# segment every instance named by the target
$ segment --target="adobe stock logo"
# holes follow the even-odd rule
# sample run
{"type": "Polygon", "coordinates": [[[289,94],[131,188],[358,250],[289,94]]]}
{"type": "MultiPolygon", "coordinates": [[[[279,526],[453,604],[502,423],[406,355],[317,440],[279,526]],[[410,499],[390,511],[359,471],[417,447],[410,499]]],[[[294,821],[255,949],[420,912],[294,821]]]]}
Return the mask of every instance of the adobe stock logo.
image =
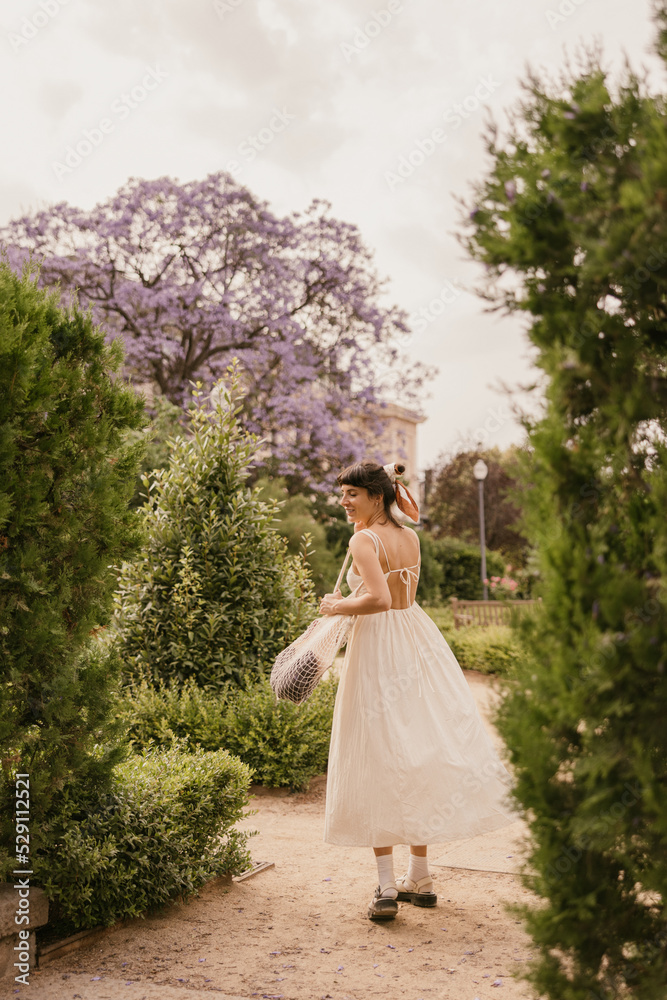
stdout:
{"type": "Polygon", "coordinates": [[[347,63],[351,62],[353,56],[359,54],[365,50],[372,40],[376,37],[392,22],[394,15],[404,10],[402,0],[389,0],[385,8],[373,11],[371,18],[355,31],[351,42],[340,42],[340,48],[347,63]]]}
{"type": "Polygon", "coordinates": [[[66,5],[70,0],[41,0],[38,9],[34,10],[32,14],[23,17],[19,30],[8,34],[7,39],[16,53],[34,38],[42,28],[46,26],[59,12],[62,6],[66,5]]]}

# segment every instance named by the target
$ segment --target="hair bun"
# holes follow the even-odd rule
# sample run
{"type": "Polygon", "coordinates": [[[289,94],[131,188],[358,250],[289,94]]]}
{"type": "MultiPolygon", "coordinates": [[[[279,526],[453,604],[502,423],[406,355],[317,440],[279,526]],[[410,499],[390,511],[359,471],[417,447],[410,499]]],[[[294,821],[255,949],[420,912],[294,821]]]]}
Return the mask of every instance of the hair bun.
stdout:
{"type": "Polygon", "coordinates": [[[405,465],[396,462],[395,466],[395,470],[397,475],[402,475],[405,471],[405,465]]]}

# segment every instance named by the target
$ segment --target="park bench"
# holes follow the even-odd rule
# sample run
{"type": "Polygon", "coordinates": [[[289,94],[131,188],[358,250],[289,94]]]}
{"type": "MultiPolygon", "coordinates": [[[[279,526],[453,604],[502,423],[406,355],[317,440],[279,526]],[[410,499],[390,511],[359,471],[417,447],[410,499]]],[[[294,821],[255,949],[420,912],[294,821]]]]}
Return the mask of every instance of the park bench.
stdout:
{"type": "Polygon", "coordinates": [[[450,599],[454,617],[454,624],[456,629],[469,625],[487,626],[496,625],[510,625],[512,610],[523,611],[539,605],[542,600],[513,600],[505,602],[496,600],[460,600],[452,596],[450,599]]]}

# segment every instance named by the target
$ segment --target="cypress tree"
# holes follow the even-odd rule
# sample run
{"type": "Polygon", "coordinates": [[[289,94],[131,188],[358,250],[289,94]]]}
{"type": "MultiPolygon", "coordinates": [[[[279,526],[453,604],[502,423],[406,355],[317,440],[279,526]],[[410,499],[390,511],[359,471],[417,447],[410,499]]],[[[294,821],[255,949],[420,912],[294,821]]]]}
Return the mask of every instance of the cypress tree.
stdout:
{"type": "Polygon", "coordinates": [[[30,774],[31,853],[39,849],[41,824],[54,794],[70,780],[102,779],[112,762],[91,748],[105,733],[110,694],[109,662],[100,654],[88,653],[92,633],[106,624],[111,614],[115,575],[110,566],[131,554],[141,540],[141,521],[129,507],[142,446],[125,444],[127,432],[142,425],[143,402],[116,374],[123,360],[119,344],[106,345],[104,335],[73,303],[64,309],[56,293],[39,289],[29,267],[20,276],[0,261],[0,748],[2,760],[0,803],[3,871],[12,870],[14,775],[18,772],[30,774]]]}
{"type": "Polygon", "coordinates": [[[531,832],[525,882],[541,897],[539,905],[522,910],[539,953],[526,974],[541,995],[558,1000],[610,1000],[621,996],[660,1000],[667,994],[667,934],[664,915],[667,896],[667,625],[665,586],[667,575],[667,309],[667,110],[664,96],[651,94],[629,67],[613,91],[595,53],[589,53],[577,71],[568,68],[559,82],[547,83],[531,73],[504,142],[492,126],[485,141],[493,163],[487,177],[476,185],[462,238],[472,256],[487,265],[488,281],[480,291],[498,308],[524,313],[545,387],[544,410],[538,418],[524,417],[529,442],[522,468],[524,531],[539,552],[543,614],[527,617],[520,626],[527,656],[501,707],[499,722],[516,773],[516,798],[525,809],[531,832]]]}

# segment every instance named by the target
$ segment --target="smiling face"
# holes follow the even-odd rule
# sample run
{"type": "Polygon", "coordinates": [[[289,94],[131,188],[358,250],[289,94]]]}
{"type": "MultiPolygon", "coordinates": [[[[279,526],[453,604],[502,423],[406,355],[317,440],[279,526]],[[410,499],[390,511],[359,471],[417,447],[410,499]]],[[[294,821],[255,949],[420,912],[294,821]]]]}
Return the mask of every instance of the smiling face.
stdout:
{"type": "Polygon", "coordinates": [[[367,523],[372,517],[376,517],[382,508],[382,498],[377,496],[370,496],[366,488],[342,484],[341,489],[342,496],[340,502],[346,512],[349,521],[367,523]]]}

